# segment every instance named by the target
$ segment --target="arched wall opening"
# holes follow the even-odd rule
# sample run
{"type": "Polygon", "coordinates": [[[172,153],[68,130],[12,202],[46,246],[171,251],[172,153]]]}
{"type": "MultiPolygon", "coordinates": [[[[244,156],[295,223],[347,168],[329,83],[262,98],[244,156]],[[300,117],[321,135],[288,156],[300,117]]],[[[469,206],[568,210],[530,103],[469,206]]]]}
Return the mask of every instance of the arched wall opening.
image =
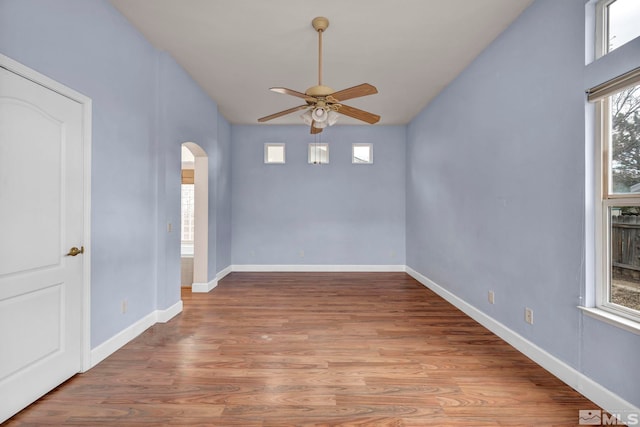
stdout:
{"type": "Polygon", "coordinates": [[[191,177],[193,184],[193,196],[192,217],[185,216],[185,202],[182,203],[181,234],[181,257],[186,257],[190,248],[192,248],[193,266],[193,274],[191,280],[191,292],[208,292],[208,286],[208,207],[208,157],[205,151],[198,145],[192,142],[184,142],[182,146],[182,166],[183,186],[189,173],[184,171],[193,170],[191,177]]]}

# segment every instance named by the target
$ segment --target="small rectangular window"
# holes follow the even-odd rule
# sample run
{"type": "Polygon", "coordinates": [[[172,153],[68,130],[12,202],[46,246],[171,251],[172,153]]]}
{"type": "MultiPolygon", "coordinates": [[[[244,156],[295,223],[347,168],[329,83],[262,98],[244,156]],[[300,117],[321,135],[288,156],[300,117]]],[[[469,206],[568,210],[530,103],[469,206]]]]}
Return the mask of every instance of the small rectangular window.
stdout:
{"type": "Polygon", "coordinates": [[[267,164],[285,164],[285,143],[266,143],[264,150],[264,162],[267,164]]]}
{"type": "Polygon", "coordinates": [[[308,146],[308,164],[329,164],[329,147],[327,143],[310,143],[308,146]]]}
{"type": "Polygon", "coordinates": [[[636,0],[601,0],[597,5],[597,32],[598,43],[597,56],[600,57],[612,51],[634,39],[640,35],[640,6],[640,1],[636,0]]]}
{"type": "Polygon", "coordinates": [[[352,146],[352,164],[373,164],[372,148],[372,144],[366,143],[353,143],[352,146]]]}

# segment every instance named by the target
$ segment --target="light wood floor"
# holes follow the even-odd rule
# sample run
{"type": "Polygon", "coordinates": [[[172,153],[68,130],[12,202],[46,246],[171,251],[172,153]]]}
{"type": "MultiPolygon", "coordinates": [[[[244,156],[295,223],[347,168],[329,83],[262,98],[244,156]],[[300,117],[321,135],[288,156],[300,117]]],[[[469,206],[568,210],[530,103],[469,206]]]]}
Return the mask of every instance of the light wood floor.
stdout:
{"type": "Polygon", "coordinates": [[[184,312],[165,325],[159,323],[88,372],[76,376],[8,421],[7,425],[54,425],[113,426],[146,425],[261,426],[570,426],[578,425],[578,410],[598,407],[404,273],[231,273],[209,294],[196,294],[183,290],[184,312]]]}

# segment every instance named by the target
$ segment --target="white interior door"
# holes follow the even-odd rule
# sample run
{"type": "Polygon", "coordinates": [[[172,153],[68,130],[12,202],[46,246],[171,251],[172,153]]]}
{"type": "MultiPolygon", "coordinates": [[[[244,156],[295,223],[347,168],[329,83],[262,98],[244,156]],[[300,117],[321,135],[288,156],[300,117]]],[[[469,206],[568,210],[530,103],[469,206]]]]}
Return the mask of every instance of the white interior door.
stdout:
{"type": "Polygon", "coordinates": [[[82,104],[0,67],[0,423],[82,369],[83,343],[83,255],[71,256],[66,255],[72,247],[83,248],[83,108],[82,104]]]}

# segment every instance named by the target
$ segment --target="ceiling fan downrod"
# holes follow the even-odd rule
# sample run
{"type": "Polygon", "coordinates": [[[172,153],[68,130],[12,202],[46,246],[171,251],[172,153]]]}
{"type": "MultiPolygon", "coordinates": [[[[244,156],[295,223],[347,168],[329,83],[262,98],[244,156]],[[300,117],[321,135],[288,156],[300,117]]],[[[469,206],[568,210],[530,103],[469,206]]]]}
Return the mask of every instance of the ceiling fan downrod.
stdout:
{"type": "Polygon", "coordinates": [[[317,17],[312,20],[312,25],[314,29],[318,32],[318,86],[322,86],[322,33],[328,28],[329,24],[329,20],[324,17],[317,17]]]}

